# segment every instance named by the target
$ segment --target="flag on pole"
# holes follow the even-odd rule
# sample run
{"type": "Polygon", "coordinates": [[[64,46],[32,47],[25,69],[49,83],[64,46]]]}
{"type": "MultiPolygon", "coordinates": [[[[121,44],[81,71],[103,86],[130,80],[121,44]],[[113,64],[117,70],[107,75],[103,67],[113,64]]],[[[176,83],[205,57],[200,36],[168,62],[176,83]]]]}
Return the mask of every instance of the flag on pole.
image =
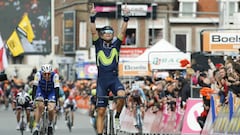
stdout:
{"type": "Polygon", "coordinates": [[[7,45],[9,49],[13,56],[17,56],[25,52],[24,51],[24,50],[21,43],[17,33],[15,29],[14,31],[11,35],[7,41],[7,45]]]}
{"type": "Polygon", "coordinates": [[[215,103],[213,95],[212,97],[211,95],[210,104],[212,116],[212,123],[214,123],[216,118],[216,109],[215,111],[216,107],[215,109],[215,103]]]}
{"type": "Polygon", "coordinates": [[[5,49],[3,41],[1,35],[0,36],[0,71],[1,71],[5,70],[8,66],[7,56],[6,53],[6,49],[5,49]]]}
{"type": "Polygon", "coordinates": [[[35,37],[31,24],[31,23],[30,21],[27,13],[25,13],[22,18],[22,19],[18,25],[17,29],[24,35],[25,35],[30,43],[32,42],[35,37]]]}
{"type": "Polygon", "coordinates": [[[229,108],[229,120],[231,120],[233,116],[234,112],[234,108],[233,97],[232,92],[229,92],[228,100],[229,108]]]}

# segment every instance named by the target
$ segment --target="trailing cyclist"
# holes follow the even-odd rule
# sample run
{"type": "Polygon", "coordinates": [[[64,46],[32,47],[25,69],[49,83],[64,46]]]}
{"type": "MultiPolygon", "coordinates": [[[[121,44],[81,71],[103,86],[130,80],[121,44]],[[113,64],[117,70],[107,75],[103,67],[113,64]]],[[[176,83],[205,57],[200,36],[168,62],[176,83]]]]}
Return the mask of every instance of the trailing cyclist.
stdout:
{"type": "Polygon", "coordinates": [[[16,113],[17,125],[16,129],[19,130],[20,130],[20,125],[21,113],[25,113],[23,112],[22,111],[23,108],[26,112],[26,121],[28,126],[26,128],[27,131],[29,131],[30,114],[30,112],[32,108],[32,103],[31,99],[29,95],[23,88],[23,87],[22,85],[20,89],[19,87],[19,92],[17,93],[16,100],[15,105],[16,103],[16,113]]]}
{"type": "Polygon", "coordinates": [[[71,120],[72,123],[71,124],[72,128],[74,124],[74,112],[77,108],[77,104],[76,101],[73,96],[70,95],[64,102],[63,109],[64,107],[65,117],[65,121],[67,121],[67,117],[69,112],[70,114],[72,119],[71,120]]]}
{"type": "Polygon", "coordinates": [[[147,104],[147,100],[144,92],[143,89],[136,84],[133,84],[132,86],[128,100],[128,106],[131,111],[132,109],[133,115],[133,125],[135,126],[137,125],[136,116],[136,108],[138,104],[140,107],[142,119],[143,121],[144,117],[145,108],[147,104]]]}
{"type": "Polygon", "coordinates": [[[59,75],[56,73],[52,71],[52,66],[49,64],[45,64],[41,66],[41,70],[36,73],[34,78],[33,87],[33,93],[32,97],[33,101],[35,98],[35,103],[36,107],[35,112],[35,119],[37,124],[34,130],[34,134],[38,134],[39,128],[40,127],[39,123],[41,116],[42,113],[44,109],[44,99],[48,99],[48,114],[49,118],[48,129],[48,134],[53,134],[53,122],[55,110],[56,105],[57,106],[59,94],[59,89],[60,85],[59,80],[59,75]]]}

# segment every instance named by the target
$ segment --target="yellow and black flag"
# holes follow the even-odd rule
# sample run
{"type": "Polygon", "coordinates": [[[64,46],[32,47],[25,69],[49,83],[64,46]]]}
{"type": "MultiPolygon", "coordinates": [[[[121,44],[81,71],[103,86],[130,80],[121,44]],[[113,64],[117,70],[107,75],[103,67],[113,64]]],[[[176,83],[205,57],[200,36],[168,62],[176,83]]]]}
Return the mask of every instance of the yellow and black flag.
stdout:
{"type": "Polygon", "coordinates": [[[17,29],[26,36],[29,42],[32,43],[32,42],[35,37],[31,24],[31,23],[30,21],[27,13],[25,13],[22,18],[22,19],[18,25],[17,29]]]}
{"type": "Polygon", "coordinates": [[[23,48],[20,40],[16,31],[15,29],[7,41],[7,45],[10,51],[14,57],[19,55],[23,53],[24,53],[24,49],[23,48]]]}

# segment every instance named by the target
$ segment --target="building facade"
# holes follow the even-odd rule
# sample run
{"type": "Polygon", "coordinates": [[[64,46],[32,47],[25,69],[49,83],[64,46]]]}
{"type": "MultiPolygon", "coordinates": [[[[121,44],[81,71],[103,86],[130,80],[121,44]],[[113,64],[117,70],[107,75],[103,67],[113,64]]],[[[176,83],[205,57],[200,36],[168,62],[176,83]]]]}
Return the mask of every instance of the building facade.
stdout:
{"type": "MultiPolygon", "coordinates": [[[[202,31],[212,29],[240,29],[239,18],[239,0],[159,0],[125,0],[131,11],[130,19],[127,31],[127,36],[123,43],[123,48],[148,48],[155,44],[159,39],[165,39],[182,51],[191,53],[204,51],[202,36],[202,31]]],[[[94,2],[97,13],[96,25],[98,30],[104,26],[109,25],[113,27],[116,34],[120,29],[120,25],[122,20],[121,15],[121,9],[125,3],[114,0],[83,0],[79,1],[71,0],[53,0],[52,9],[53,13],[52,52],[49,56],[38,56],[41,58],[46,58],[59,68],[61,73],[68,78],[73,78],[74,72],[78,70],[78,65],[84,62],[93,62],[95,58],[94,49],[92,46],[91,34],[89,24],[89,9],[94,2]]],[[[29,64],[29,56],[24,56],[23,60],[23,64],[29,64]]],[[[238,45],[236,48],[240,48],[238,45]]]]}

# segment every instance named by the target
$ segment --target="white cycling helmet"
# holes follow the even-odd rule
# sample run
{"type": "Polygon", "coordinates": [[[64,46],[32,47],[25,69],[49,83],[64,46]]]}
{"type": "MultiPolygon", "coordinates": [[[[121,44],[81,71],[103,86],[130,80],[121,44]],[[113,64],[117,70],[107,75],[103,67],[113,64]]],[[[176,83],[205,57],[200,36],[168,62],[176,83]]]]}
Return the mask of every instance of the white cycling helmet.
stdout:
{"type": "Polygon", "coordinates": [[[45,64],[41,66],[41,71],[44,73],[48,73],[52,72],[52,66],[49,64],[45,64]]]}
{"type": "Polygon", "coordinates": [[[24,105],[25,103],[25,97],[23,96],[19,96],[21,97],[18,97],[17,101],[20,105],[24,105]]]}
{"type": "Polygon", "coordinates": [[[133,84],[131,89],[132,91],[140,89],[139,85],[135,84],[133,84]]]}

